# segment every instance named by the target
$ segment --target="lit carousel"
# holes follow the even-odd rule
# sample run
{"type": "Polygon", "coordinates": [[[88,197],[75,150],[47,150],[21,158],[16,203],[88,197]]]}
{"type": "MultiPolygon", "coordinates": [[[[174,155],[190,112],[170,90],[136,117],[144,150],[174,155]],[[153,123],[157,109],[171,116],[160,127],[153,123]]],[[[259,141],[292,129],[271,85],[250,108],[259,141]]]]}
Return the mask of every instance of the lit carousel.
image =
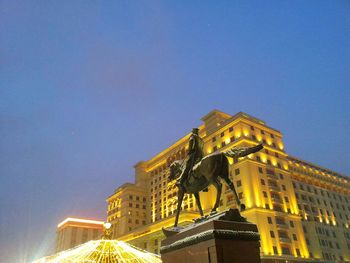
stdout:
{"type": "Polygon", "coordinates": [[[68,250],[58,253],[54,255],[42,258],[31,263],[34,263],[106,263],[160,263],[162,262],[159,256],[140,249],[121,241],[113,240],[109,240],[110,232],[105,228],[105,234],[102,240],[93,240],[68,250]]]}

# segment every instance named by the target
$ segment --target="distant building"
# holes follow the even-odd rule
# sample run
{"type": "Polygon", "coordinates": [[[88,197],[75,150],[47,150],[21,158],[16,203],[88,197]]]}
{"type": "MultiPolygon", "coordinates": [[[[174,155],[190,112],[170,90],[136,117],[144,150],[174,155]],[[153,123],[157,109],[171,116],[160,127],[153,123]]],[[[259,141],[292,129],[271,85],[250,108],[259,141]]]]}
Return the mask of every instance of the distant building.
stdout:
{"type": "Polygon", "coordinates": [[[61,222],[57,227],[56,252],[58,252],[72,248],[80,244],[82,244],[88,241],[98,239],[102,236],[103,232],[103,226],[104,222],[102,221],[93,220],[77,218],[67,218],[61,222]]]}
{"type": "MultiPolygon", "coordinates": [[[[203,123],[199,128],[199,133],[204,141],[204,151],[206,155],[218,151],[225,151],[236,146],[252,146],[262,142],[265,147],[262,151],[237,160],[230,159],[230,177],[242,202],[248,208],[241,214],[250,221],[257,224],[261,237],[261,256],[263,262],[350,262],[350,178],[288,155],[285,151],[281,132],[268,126],[265,122],[242,112],[232,116],[216,109],[202,118],[203,123]]],[[[114,238],[125,241],[154,253],[159,253],[160,243],[164,237],[161,228],[173,225],[177,202],[177,188],[173,182],[168,182],[168,167],[174,160],[182,160],[186,156],[189,134],[188,134],[147,161],[138,162],[135,166],[135,184],[127,183],[116,189],[115,193],[107,198],[108,208],[107,219],[114,226],[114,238]]],[[[183,202],[179,223],[183,225],[191,223],[193,219],[199,216],[193,195],[186,195],[183,202]]],[[[219,212],[235,206],[233,195],[224,182],[219,212]]],[[[201,193],[202,206],[207,214],[214,205],[216,192],[211,187],[208,193],[201,193]]]]}

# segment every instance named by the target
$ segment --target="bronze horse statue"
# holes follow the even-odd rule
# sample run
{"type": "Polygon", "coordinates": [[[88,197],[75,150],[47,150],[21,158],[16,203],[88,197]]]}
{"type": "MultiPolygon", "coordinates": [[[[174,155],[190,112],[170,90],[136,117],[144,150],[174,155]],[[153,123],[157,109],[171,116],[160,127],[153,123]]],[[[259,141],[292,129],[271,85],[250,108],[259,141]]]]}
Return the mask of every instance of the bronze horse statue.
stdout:
{"type": "MultiPolygon", "coordinates": [[[[233,192],[237,205],[241,211],[245,209],[245,205],[241,203],[235,190],[233,182],[229,178],[229,163],[227,157],[236,158],[243,157],[261,150],[264,147],[260,144],[253,147],[244,147],[236,148],[223,152],[216,152],[206,156],[198,163],[194,166],[191,173],[186,181],[182,185],[178,185],[179,190],[178,193],[178,199],[175,223],[173,227],[177,227],[181,207],[183,199],[185,193],[190,194],[194,194],[199,211],[201,216],[204,216],[200,201],[199,192],[205,190],[209,185],[213,185],[217,191],[216,201],[214,206],[212,209],[212,213],[216,212],[217,207],[218,209],[222,189],[222,185],[219,178],[224,179],[224,180],[231,190],[233,192]]],[[[168,178],[171,181],[177,179],[184,168],[184,162],[176,161],[170,165],[170,174],[168,178]]]]}

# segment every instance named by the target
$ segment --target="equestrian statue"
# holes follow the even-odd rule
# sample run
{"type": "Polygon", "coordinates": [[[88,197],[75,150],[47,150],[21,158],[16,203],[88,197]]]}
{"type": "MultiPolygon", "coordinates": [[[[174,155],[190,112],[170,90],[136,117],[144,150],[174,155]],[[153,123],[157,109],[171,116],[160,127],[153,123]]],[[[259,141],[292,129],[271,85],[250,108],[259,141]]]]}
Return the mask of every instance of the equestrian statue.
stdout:
{"type": "Polygon", "coordinates": [[[178,190],[178,199],[176,216],[174,226],[177,227],[181,207],[183,199],[185,193],[190,194],[194,194],[199,211],[201,216],[204,216],[200,201],[199,192],[207,189],[209,185],[213,185],[217,191],[216,201],[214,206],[211,213],[215,213],[219,205],[222,188],[220,178],[223,179],[233,193],[238,207],[241,212],[245,209],[245,205],[240,202],[233,183],[229,178],[229,163],[227,157],[230,157],[236,159],[259,151],[263,148],[262,144],[251,147],[238,147],[222,152],[215,152],[204,157],[203,150],[203,142],[199,135],[199,128],[193,128],[189,140],[188,154],[184,161],[175,161],[170,166],[170,174],[168,178],[170,181],[178,179],[176,183],[178,190]]]}

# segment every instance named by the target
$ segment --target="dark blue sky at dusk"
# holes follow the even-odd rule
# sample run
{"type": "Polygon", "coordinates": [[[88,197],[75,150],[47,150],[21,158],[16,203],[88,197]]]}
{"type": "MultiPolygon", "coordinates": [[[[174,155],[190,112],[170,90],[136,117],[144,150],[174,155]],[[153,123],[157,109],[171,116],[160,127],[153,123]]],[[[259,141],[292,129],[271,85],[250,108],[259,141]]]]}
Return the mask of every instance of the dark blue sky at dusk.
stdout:
{"type": "Polygon", "coordinates": [[[133,180],[133,165],[139,161],[148,159],[171,144],[201,123],[200,118],[215,108],[231,114],[243,111],[261,119],[284,134],[285,148],[288,154],[350,176],[350,139],[350,1],[189,1],[107,1],[103,3],[88,1],[46,1],[26,2],[5,0],[0,3],[0,262],[27,262],[48,252],[54,243],[56,225],[68,215],[104,219],[106,208],[105,199],[122,183],[133,180]]]}

